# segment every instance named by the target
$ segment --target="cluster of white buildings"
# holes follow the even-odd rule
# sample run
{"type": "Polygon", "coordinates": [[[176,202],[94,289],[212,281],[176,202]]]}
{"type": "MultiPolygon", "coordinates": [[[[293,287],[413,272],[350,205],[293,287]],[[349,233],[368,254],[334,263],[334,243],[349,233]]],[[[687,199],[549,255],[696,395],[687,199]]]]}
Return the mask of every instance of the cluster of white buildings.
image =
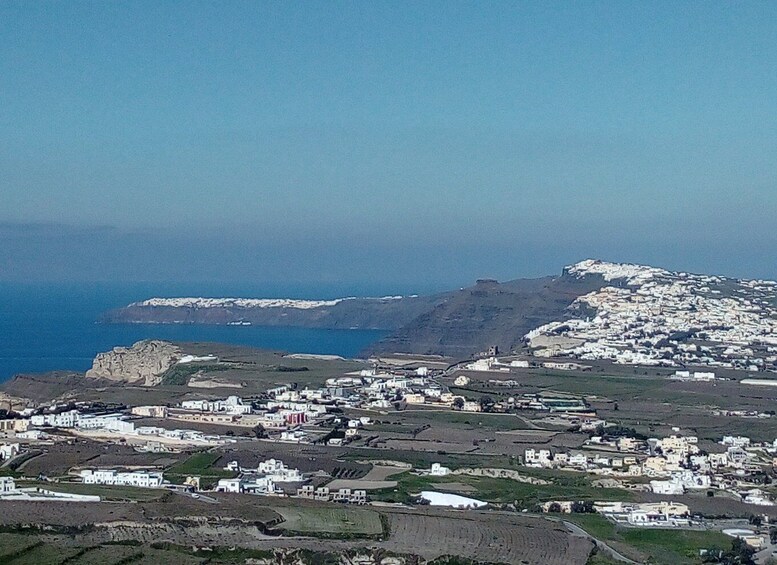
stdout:
{"type": "Polygon", "coordinates": [[[336,490],[332,490],[325,486],[316,488],[312,485],[304,485],[297,490],[297,497],[321,501],[328,501],[341,502],[353,504],[366,504],[367,500],[366,490],[343,488],[336,490]]]}
{"type": "Polygon", "coordinates": [[[716,378],[716,373],[709,371],[694,371],[692,372],[688,370],[677,370],[670,378],[671,380],[675,380],[697,382],[713,382],[716,378]]]}
{"type": "Polygon", "coordinates": [[[269,459],[263,462],[260,462],[257,468],[247,468],[241,467],[237,461],[230,461],[223,469],[247,475],[262,475],[268,477],[274,482],[278,483],[289,482],[300,482],[304,480],[302,473],[298,469],[287,467],[281,460],[273,459],[269,459]]]}
{"type": "Polygon", "coordinates": [[[479,403],[466,400],[445,390],[431,378],[431,373],[427,367],[421,367],[412,371],[407,370],[397,374],[390,372],[381,372],[375,369],[368,369],[341,377],[327,379],[325,387],[313,389],[292,390],[287,387],[281,387],[266,392],[271,399],[262,406],[286,414],[287,419],[291,417],[291,412],[299,413],[303,419],[300,423],[314,421],[325,415],[327,406],[335,406],[355,408],[390,409],[402,403],[409,406],[426,405],[440,407],[452,407],[458,398],[464,403],[463,410],[475,412],[481,409],[479,403]]]}
{"type": "MultiPolygon", "coordinates": [[[[777,443],[753,447],[748,437],[726,436],[721,443],[727,449],[722,453],[704,453],[698,447],[698,439],[694,436],[673,435],[660,439],[653,438],[643,441],[628,437],[623,437],[611,440],[593,436],[586,444],[588,448],[615,450],[593,454],[582,452],[554,452],[549,449],[528,449],[523,453],[526,466],[538,468],[551,468],[584,472],[628,480],[637,477],[649,478],[648,488],[654,493],[666,495],[680,495],[693,490],[722,489],[742,495],[744,502],[761,505],[773,505],[768,495],[754,488],[758,483],[752,478],[762,471],[762,462],[777,453],[777,443]]],[[[772,462],[777,466],[777,456],[772,462]]]]}
{"type": "Polygon", "coordinates": [[[213,413],[222,413],[236,415],[251,414],[252,408],[250,404],[244,404],[241,398],[237,396],[230,396],[224,400],[191,400],[181,402],[181,409],[186,410],[213,413]]]}
{"type": "Polygon", "coordinates": [[[673,272],[643,266],[618,264],[590,260],[565,268],[566,274],[580,278],[597,274],[612,284],[578,298],[571,307],[587,314],[594,310],[594,315],[546,324],[525,335],[538,356],[568,356],[586,360],[608,360],[624,364],[675,366],[702,365],[741,369],[752,371],[777,370],[777,283],[770,281],[751,281],[673,272]]]}
{"type": "MultiPolygon", "coordinates": [[[[655,503],[635,503],[618,501],[616,502],[594,502],[589,510],[604,515],[617,523],[621,523],[639,527],[676,527],[693,525],[690,511],[687,505],[673,502],[662,501],[655,503]]],[[[574,513],[576,506],[583,504],[575,501],[563,500],[559,501],[548,501],[541,505],[543,512],[574,513]]]]}
{"type": "MultiPolygon", "coordinates": [[[[275,459],[269,459],[261,463],[255,468],[242,467],[237,461],[231,461],[223,468],[240,474],[237,478],[220,479],[216,486],[216,491],[221,492],[262,495],[284,495],[284,489],[278,485],[285,483],[305,483],[308,479],[297,469],[286,466],[282,461],[275,459]]],[[[316,487],[309,484],[302,484],[295,490],[298,497],[321,501],[331,501],[355,504],[365,504],[367,501],[366,490],[344,488],[333,490],[325,486],[316,487]]]]}
{"type": "MultiPolygon", "coordinates": [[[[146,440],[177,443],[206,444],[214,445],[228,441],[220,436],[187,429],[171,429],[154,426],[138,426],[125,415],[120,413],[104,414],[84,414],[76,409],[57,413],[33,415],[28,419],[27,432],[16,432],[16,438],[39,439],[38,437],[28,437],[23,434],[30,434],[37,431],[33,428],[52,428],[71,429],[87,434],[94,433],[104,433],[139,440],[146,440]]],[[[162,413],[156,409],[165,407],[144,406],[142,412],[162,413]]]]}
{"type": "Polygon", "coordinates": [[[76,409],[67,411],[55,413],[34,415],[29,418],[29,426],[37,428],[49,427],[58,428],[72,428],[86,430],[104,430],[124,434],[130,434],[134,432],[134,424],[128,421],[125,415],[119,413],[107,414],[85,414],[76,409]]]}
{"type": "Polygon", "coordinates": [[[239,473],[239,477],[227,479],[219,479],[215,489],[220,492],[241,493],[264,495],[282,494],[283,490],[277,485],[283,483],[300,483],[306,480],[303,474],[297,469],[286,466],[282,461],[275,459],[269,459],[261,463],[255,468],[242,467],[237,461],[231,461],[223,469],[239,473]]]}

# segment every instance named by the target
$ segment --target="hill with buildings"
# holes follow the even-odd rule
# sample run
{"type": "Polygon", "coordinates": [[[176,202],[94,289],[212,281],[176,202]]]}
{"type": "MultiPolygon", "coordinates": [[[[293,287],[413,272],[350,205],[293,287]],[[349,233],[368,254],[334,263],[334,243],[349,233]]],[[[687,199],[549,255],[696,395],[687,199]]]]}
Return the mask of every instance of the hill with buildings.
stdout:
{"type": "Polygon", "coordinates": [[[442,354],[466,359],[496,346],[502,351],[530,352],[537,357],[568,357],[586,360],[609,360],[617,363],[666,366],[707,365],[752,370],[777,370],[777,282],[674,272],[647,266],[587,260],[564,268],[560,276],[499,282],[485,279],[470,287],[432,296],[353,298],[324,301],[268,299],[153,298],[109,312],[102,321],[112,323],[184,323],[272,325],[329,328],[369,328],[389,330],[393,333],[370,347],[366,354],[394,353],[442,354]]]}

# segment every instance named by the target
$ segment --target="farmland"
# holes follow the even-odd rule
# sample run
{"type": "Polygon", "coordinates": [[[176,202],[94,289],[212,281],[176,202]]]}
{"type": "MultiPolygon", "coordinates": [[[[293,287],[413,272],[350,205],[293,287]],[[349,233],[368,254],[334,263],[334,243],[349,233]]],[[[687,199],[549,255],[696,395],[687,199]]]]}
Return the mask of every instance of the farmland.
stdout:
{"type": "Polygon", "coordinates": [[[573,515],[565,518],[579,525],[594,537],[605,542],[628,557],[638,561],[658,565],[668,563],[680,565],[698,563],[699,548],[728,548],[731,544],[731,538],[719,532],[694,530],[621,528],[599,515],[573,515]]]}
{"type": "MultiPolygon", "coordinates": [[[[657,439],[676,433],[699,435],[699,447],[709,453],[720,453],[719,435],[733,429],[757,437],[775,435],[771,419],[748,420],[709,414],[714,405],[728,402],[718,394],[732,394],[732,406],[768,406],[773,391],[752,392],[731,381],[689,384],[667,381],[661,370],[595,366],[590,372],[535,369],[483,374],[458,370],[438,374],[431,390],[455,391],[478,403],[467,411],[435,401],[423,405],[395,402],[378,410],[365,404],[355,389],[340,393],[345,402],[276,400],[288,408],[266,406],[273,399],[262,387],[284,384],[286,399],[305,392],[304,386],[321,387],[325,379],[351,374],[364,363],[333,360],[287,358],[275,353],[257,353],[226,347],[215,371],[205,365],[186,367],[157,388],[141,391],[127,385],[128,398],[174,405],[180,398],[217,400],[237,393],[251,404],[252,416],[269,418],[281,410],[308,410],[311,418],[297,427],[306,437],[299,443],[284,442],[270,424],[258,438],[251,427],[232,425],[228,418],[186,420],[157,412],[153,417],[126,413],[122,417],[136,426],[194,430],[210,436],[207,441],[161,443],[152,450],[119,435],[91,436],[75,430],[52,431],[56,437],[23,455],[13,473],[20,487],[35,486],[67,493],[101,495],[103,503],[0,503],[0,523],[9,536],[7,546],[10,562],[58,563],[59,556],[71,563],[121,562],[154,563],[244,563],[246,559],[298,559],[300,563],[328,563],[349,552],[367,551],[407,557],[407,563],[503,563],[612,565],[606,553],[592,554],[592,541],[568,531],[562,519],[568,519],[636,562],[694,564],[699,549],[730,541],[709,530],[641,530],[618,527],[596,515],[539,515],[542,503],[560,501],[680,502],[701,515],[746,518],[755,513],[775,514],[771,507],[755,507],[731,493],[661,495],[649,492],[652,475],[625,476],[624,467],[604,469],[593,458],[611,460],[634,454],[643,461],[647,451],[620,452],[616,445],[597,444],[590,439],[599,429],[581,430],[583,418],[602,418],[610,426],[657,439]],[[77,483],[78,471],[87,468],[163,471],[166,480],[179,485],[189,476],[199,477],[202,494],[77,483]],[[268,496],[250,495],[241,483],[238,492],[212,492],[218,479],[262,475],[254,469],[271,458],[302,474],[302,480],[281,481],[268,496]],[[423,490],[458,494],[489,503],[484,509],[465,511],[426,506],[416,496],[423,490]],[[296,494],[300,483],[315,488],[366,490],[369,507],[296,494]],[[560,414],[551,410],[520,407],[514,401],[527,393],[538,401],[568,399],[587,414],[560,414]],[[527,450],[550,450],[552,464],[527,466],[527,450]],[[560,464],[562,453],[585,454],[587,466],[584,471],[560,464]],[[184,372],[215,388],[188,387],[180,377],[184,372]],[[466,386],[453,386],[452,379],[464,373],[472,378],[466,386]],[[326,442],[330,437],[343,437],[349,429],[353,436],[342,445],[326,442]],[[435,462],[451,469],[435,477],[428,470],[435,462]],[[476,411],[493,402],[501,404],[491,412],[476,411]],[[239,472],[223,469],[235,460],[239,472]],[[510,378],[506,385],[493,377],[510,378]]],[[[107,386],[108,398],[119,392],[107,386]]]]}
{"type": "Polygon", "coordinates": [[[461,484],[469,486],[468,493],[475,498],[488,502],[500,504],[512,504],[519,509],[535,509],[540,502],[562,499],[587,500],[622,500],[630,498],[630,494],[618,489],[594,488],[586,477],[574,476],[557,476],[550,478],[551,484],[543,485],[529,484],[508,479],[459,475],[442,477],[420,476],[409,473],[394,477],[398,482],[397,487],[374,493],[373,498],[396,502],[410,502],[414,495],[424,490],[437,490],[453,492],[460,489],[461,484]],[[453,490],[446,489],[447,482],[457,486],[453,490]]]}
{"type": "Polygon", "coordinates": [[[377,512],[371,510],[355,509],[339,507],[297,507],[285,506],[273,508],[285,519],[277,527],[290,534],[300,534],[329,536],[341,538],[355,536],[368,538],[382,535],[383,531],[380,516],[377,512]]]}

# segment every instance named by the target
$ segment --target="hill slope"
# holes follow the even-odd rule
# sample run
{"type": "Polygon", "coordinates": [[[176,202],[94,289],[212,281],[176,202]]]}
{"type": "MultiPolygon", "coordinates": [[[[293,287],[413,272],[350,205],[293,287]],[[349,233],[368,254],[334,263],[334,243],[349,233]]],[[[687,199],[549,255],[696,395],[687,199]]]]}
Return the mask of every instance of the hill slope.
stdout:
{"type": "Polygon", "coordinates": [[[440,354],[466,358],[491,346],[498,346],[501,351],[509,351],[519,345],[527,333],[535,328],[565,316],[567,308],[579,297],[603,286],[603,278],[594,276],[580,279],[563,275],[536,279],[524,279],[501,283],[489,280],[480,281],[474,286],[452,293],[430,310],[424,313],[373,346],[370,351],[376,353],[394,352],[440,354]]]}

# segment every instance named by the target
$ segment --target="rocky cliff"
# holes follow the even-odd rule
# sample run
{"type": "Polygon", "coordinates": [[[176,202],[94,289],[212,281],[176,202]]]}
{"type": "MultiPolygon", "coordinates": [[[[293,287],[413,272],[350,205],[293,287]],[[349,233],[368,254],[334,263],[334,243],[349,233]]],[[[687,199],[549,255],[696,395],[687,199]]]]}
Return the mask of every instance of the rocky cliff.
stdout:
{"type": "Polygon", "coordinates": [[[398,329],[441,302],[448,294],[443,295],[371,298],[350,298],[322,301],[279,299],[203,298],[153,298],[104,313],[99,321],[105,323],[133,323],[238,325],[288,326],[335,329],[367,329],[390,330],[398,329]]]}
{"type": "Polygon", "coordinates": [[[501,283],[491,280],[480,280],[475,285],[449,294],[435,306],[369,348],[368,353],[404,353],[441,354],[465,359],[494,345],[506,353],[520,346],[526,333],[537,327],[564,316],[568,308],[578,297],[601,287],[604,281],[599,275],[578,279],[563,273],[563,276],[532,279],[522,279],[501,283]]]}
{"type": "Polygon", "coordinates": [[[86,372],[86,377],[124,382],[146,386],[157,386],[161,381],[161,376],[181,358],[182,353],[180,348],[168,342],[156,340],[145,340],[136,343],[130,347],[116,347],[111,351],[98,354],[94,359],[92,368],[86,372]]]}

